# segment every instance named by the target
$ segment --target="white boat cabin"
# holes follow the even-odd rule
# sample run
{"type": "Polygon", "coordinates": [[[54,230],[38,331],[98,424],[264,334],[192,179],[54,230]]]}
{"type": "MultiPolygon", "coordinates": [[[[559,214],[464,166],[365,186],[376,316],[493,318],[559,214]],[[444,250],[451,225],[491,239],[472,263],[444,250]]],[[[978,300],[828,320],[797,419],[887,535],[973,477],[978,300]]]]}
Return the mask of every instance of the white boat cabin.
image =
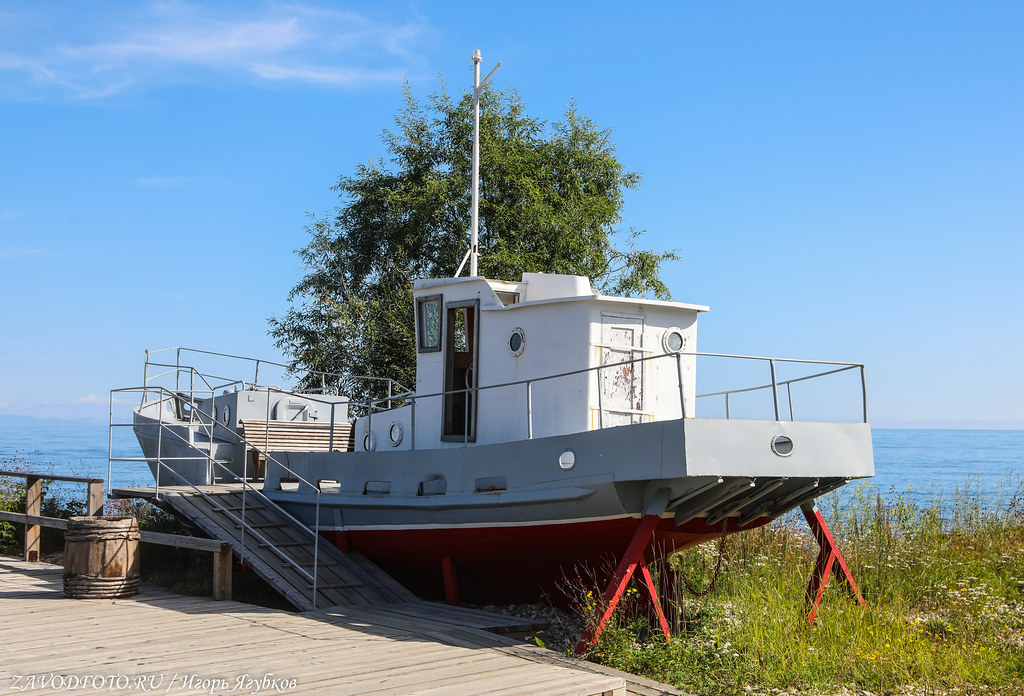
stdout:
{"type": "Polygon", "coordinates": [[[696,379],[695,366],[697,315],[708,307],[681,303],[604,296],[592,289],[586,277],[525,272],[520,282],[497,281],[478,277],[417,280],[414,285],[417,353],[417,378],[413,403],[358,418],[355,430],[355,450],[432,449],[478,445],[560,435],[620,425],[674,419],[693,414],[696,379]]]}

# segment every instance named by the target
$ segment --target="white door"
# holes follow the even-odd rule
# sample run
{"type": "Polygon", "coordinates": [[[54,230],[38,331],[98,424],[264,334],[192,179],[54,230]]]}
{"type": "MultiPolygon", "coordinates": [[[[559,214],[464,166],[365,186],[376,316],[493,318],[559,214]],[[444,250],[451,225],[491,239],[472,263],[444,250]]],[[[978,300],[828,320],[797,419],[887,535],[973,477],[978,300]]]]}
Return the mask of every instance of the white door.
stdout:
{"type": "Polygon", "coordinates": [[[599,372],[599,387],[601,394],[601,426],[606,427],[639,423],[644,406],[643,363],[630,362],[643,356],[643,335],[644,321],[642,317],[609,316],[602,316],[601,366],[605,366],[599,372]]]}

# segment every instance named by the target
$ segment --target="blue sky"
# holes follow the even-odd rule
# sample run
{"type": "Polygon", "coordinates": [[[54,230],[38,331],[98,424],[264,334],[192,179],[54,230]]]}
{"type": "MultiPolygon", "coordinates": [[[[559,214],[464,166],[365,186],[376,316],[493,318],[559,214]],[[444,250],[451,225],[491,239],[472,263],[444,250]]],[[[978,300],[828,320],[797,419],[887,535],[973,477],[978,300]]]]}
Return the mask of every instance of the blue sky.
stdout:
{"type": "Polygon", "coordinates": [[[712,306],[701,319],[700,350],[866,362],[873,422],[884,427],[1024,427],[1024,370],[1021,366],[1024,241],[1024,4],[1010,2],[718,3],[455,3],[40,2],[0,4],[0,414],[106,418],[108,389],[140,383],[144,349],[181,345],[274,358],[266,319],[287,310],[286,293],[303,272],[294,250],[305,244],[307,216],[337,205],[330,186],[360,163],[384,155],[379,136],[400,105],[403,78],[420,97],[436,89],[439,72],[454,92],[471,84],[471,52],[482,49],[485,71],[502,59],[495,82],[518,87],[532,115],[555,120],[570,102],[610,130],[624,165],[645,175],[643,187],[628,194],[623,225],[646,229],[645,246],[681,249],[683,260],[663,270],[675,299],[712,306]]]}

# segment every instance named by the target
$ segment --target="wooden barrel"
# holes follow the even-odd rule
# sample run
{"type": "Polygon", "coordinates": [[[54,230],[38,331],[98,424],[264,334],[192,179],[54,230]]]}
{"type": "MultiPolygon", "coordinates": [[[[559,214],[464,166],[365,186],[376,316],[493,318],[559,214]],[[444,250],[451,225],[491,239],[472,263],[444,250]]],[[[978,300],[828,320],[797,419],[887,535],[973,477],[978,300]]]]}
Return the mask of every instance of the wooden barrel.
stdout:
{"type": "Polygon", "coordinates": [[[138,594],[139,578],[139,542],[140,536],[136,519],[132,517],[71,517],[65,535],[64,566],[64,592],[66,596],[77,598],[109,598],[128,597],[138,594]]]}

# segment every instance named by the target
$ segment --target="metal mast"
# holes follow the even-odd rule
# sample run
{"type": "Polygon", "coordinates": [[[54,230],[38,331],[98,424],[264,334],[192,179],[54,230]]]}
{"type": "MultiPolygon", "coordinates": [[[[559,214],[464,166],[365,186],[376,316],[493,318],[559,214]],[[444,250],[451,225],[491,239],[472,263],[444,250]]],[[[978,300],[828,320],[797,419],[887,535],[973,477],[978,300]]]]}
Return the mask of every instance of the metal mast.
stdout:
{"type": "Polygon", "coordinates": [[[480,102],[483,87],[498,68],[502,65],[500,61],[481,82],[480,75],[480,64],[482,60],[480,50],[475,50],[473,54],[474,72],[474,92],[473,96],[474,118],[472,164],[472,199],[471,222],[471,244],[469,252],[470,260],[470,276],[478,276],[478,243],[479,221],[478,211],[479,205],[479,170],[480,148],[479,124],[480,102]]]}

